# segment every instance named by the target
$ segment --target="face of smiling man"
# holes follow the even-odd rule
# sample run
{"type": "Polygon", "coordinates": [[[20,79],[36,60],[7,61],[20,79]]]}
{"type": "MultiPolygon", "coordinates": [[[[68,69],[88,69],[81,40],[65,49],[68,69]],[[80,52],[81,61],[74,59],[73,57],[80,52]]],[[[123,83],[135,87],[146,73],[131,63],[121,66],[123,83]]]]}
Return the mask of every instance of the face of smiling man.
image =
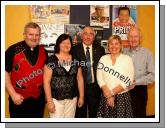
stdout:
{"type": "Polygon", "coordinates": [[[131,28],[128,34],[128,40],[131,47],[131,48],[135,48],[139,46],[141,38],[140,30],[139,29],[134,27],[135,28],[131,28]]]}
{"type": "Polygon", "coordinates": [[[36,47],[39,43],[40,41],[40,28],[36,27],[38,28],[27,28],[24,33],[24,39],[28,46],[32,48],[36,47]]]}
{"type": "Polygon", "coordinates": [[[90,27],[86,27],[86,29],[85,27],[82,33],[82,41],[85,45],[89,46],[89,45],[93,44],[95,38],[95,34],[94,30],[90,27]]]}

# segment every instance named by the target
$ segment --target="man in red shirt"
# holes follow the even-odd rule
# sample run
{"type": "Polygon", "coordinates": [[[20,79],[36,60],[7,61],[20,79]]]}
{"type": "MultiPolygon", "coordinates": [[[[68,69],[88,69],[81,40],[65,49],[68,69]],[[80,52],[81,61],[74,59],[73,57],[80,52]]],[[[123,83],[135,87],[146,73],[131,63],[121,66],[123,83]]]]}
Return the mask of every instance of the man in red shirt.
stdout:
{"type": "Polygon", "coordinates": [[[38,24],[31,22],[27,24],[26,24],[24,28],[24,41],[19,42],[11,46],[6,50],[5,55],[5,85],[6,89],[9,94],[9,107],[10,117],[13,118],[42,118],[43,116],[45,104],[45,99],[43,91],[43,68],[47,55],[43,47],[39,46],[41,29],[40,28],[38,24]]]}

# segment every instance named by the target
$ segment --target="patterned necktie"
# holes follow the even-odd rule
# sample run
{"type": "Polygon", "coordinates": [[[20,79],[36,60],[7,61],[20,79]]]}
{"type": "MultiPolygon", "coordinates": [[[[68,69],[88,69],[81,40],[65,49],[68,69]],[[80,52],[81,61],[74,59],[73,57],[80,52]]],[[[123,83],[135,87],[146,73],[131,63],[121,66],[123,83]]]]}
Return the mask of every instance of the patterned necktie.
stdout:
{"type": "Polygon", "coordinates": [[[90,55],[89,48],[90,47],[86,47],[86,57],[87,71],[87,83],[91,83],[92,81],[91,67],[90,55]]]}

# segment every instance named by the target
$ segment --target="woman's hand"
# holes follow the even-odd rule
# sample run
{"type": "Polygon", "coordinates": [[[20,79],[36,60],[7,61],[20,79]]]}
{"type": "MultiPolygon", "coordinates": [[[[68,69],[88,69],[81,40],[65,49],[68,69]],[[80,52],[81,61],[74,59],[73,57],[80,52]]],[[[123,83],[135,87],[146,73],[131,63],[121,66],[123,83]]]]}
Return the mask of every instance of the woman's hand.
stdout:
{"type": "Polygon", "coordinates": [[[107,105],[113,107],[114,107],[115,104],[114,103],[115,97],[113,96],[109,96],[111,97],[107,98],[107,105]]]}
{"type": "Polygon", "coordinates": [[[51,101],[47,103],[48,109],[49,112],[54,113],[56,110],[55,105],[53,101],[51,101]]]}
{"type": "Polygon", "coordinates": [[[83,106],[84,102],[84,98],[83,97],[79,97],[78,102],[78,106],[79,108],[83,106]]]}
{"type": "Polygon", "coordinates": [[[106,87],[107,88],[103,89],[103,94],[105,98],[107,98],[111,96],[111,91],[106,87]]]}

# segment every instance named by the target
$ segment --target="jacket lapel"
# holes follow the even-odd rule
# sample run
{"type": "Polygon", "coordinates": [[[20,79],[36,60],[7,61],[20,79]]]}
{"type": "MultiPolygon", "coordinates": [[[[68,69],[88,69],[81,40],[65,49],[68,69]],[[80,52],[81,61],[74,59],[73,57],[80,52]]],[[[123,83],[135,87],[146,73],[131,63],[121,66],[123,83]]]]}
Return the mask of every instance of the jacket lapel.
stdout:
{"type": "Polygon", "coordinates": [[[79,54],[80,52],[81,60],[86,61],[86,58],[83,45],[81,43],[79,50],[80,50],[79,54]]]}
{"type": "MultiPolygon", "coordinates": [[[[97,56],[96,51],[97,53],[95,45],[94,46],[94,42],[92,48],[93,52],[92,50],[93,55],[92,53],[93,61],[94,61],[95,60],[97,56]]],[[[94,63],[95,62],[93,62],[93,63],[94,63]]]]}

